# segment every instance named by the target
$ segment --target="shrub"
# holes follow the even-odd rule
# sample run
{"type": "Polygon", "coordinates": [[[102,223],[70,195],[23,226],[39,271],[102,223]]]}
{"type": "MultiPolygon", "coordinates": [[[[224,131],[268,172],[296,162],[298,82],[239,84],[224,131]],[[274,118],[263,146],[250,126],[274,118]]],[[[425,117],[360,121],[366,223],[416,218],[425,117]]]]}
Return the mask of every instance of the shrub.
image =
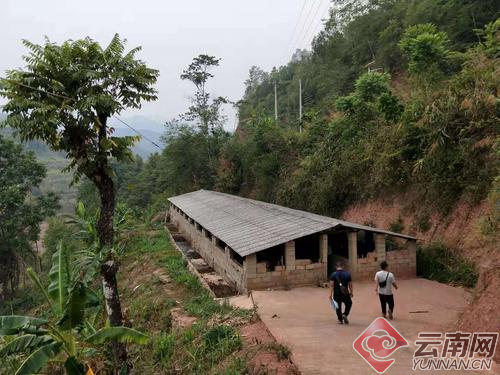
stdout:
{"type": "Polygon", "coordinates": [[[389,230],[393,232],[400,233],[402,233],[404,229],[404,226],[403,221],[401,216],[399,216],[396,221],[392,222],[389,226],[389,230]]]}
{"type": "Polygon", "coordinates": [[[20,314],[18,315],[26,314],[29,310],[35,306],[39,306],[44,302],[43,296],[39,290],[30,286],[25,288],[18,291],[20,292],[10,300],[0,303],[0,315],[20,314]]]}
{"type": "Polygon", "coordinates": [[[50,265],[52,261],[52,256],[57,250],[57,246],[61,240],[70,255],[86,247],[79,237],[78,228],[71,224],[66,223],[64,219],[59,217],[53,217],[48,220],[48,225],[43,240],[45,251],[42,256],[43,268],[47,269],[50,265]]]}
{"type": "Polygon", "coordinates": [[[430,228],[431,226],[430,219],[428,214],[421,214],[417,216],[416,220],[416,224],[419,231],[423,233],[427,232],[430,228]]]}
{"type": "Polygon", "coordinates": [[[474,265],[461,257],[453,250],[440,243],[433,243],[428,246],[418,249],[417,254],[417,274],[426,278],[440,282],[472,288],[475,286],[478,278],[478,272],[474,265]]]}
{"type": "Polygon", "coordinates": [[[431,24],[418,24],[408,28],[399,44],[401,48],[407,55],[409,62],[408,72],[426,77],[428,79],[435,79],[439,76],[439,72],[443,70],[449,54],[447,47],[449,43],[448,37],[445,32],[439,32],[435,26],[431,24]]]}

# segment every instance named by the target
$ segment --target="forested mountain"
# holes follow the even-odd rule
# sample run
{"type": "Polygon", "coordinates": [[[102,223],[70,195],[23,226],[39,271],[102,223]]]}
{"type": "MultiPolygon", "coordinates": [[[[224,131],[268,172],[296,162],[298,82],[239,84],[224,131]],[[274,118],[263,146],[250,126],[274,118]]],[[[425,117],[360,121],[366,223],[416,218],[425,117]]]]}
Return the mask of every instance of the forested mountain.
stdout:
{"type": "Polygon", "coordinates": [[[238,103],[240,123],[232,137],[218,130],[207,134],[195,127],[180,127],[168,134],[169,146],[148,162],[134,187],[148,181],[149,189],[139,189],[141,197],[132,197],[135,201],[161,203],[166,196],[200,188],[216,189],[330,215],[340,215],[349,204],[365,199],[413,189],[416,201],[442,213],[447,213],[462,196],[477,202],[486,196],[496,175],[495,149],[498,132],[498,48],[500,4],[496,1],[392,1],[348,2],[333,8],[324,29],[314,40],[312,51],[298,51],[287,65],[265,72],[256,66],[251,69],[243,99],[238,103]],[[301,124],[298,119],[298,80],[302,80],[305,113],[301,124]],[[274,121],[274,81],[278,88],[278,120],[274,121]]]}
{"type": "MultiPolygon", "coordinates": [[[[283,126],[291,126],[298,130],[299,79],[302,80],[304,106],[309,115],[326,114],[333,111],[335,99],[352,91],[357,78],[369,69],[391,73],[396,85],[405,79],[408,60],[399,44],[406,30],[413,25],[430,23],[436,26],[439,31],[446,33],[448,41],[445,47],[457,57],[457,53],[465,51],[480,40],[476,31],[500,16],[500,6],[497,0],[480,1],[436,0],[401,0],[363,1],[347,0],[335,2],[324,28],[315,38],[313,42],[312,51],[297,51],[287,65],[275,68],[270,72],[265,72],[256,66],[252,68],[246,84],[246,93],[239,106],[240,124],[253,115],[264,114],[271,116],[274,112],[274,94],[273,83],[277,81],[279,122],[283,126]]],[[[445,72],[451,73],[459,68],[461,60],[449,59],[445,72]]],[[[409,87],[403,84],[402,90],[409,91],[409,87]]]]}
{"type": "Polygon", "coordinates": [[[22,144],[24,150],[33,152],[36,158],[46,169],[46,173],[41,183],[32,190],[35,196],[41,193],[47,193],[51,192],[56,194],[60,199],[60,204],[59,211],[62,213],[72,213],[76,204],[77,190],[76,186],[71,186],[72,176],[62,171],[70,164],[66,159],[64,153],[52,151],[44,142],[36,140],[21,143],[15,133],[11,128],[0,128],[0,134],[16,142],[22,144]]]}
{"type": "Polygon", "coordinates": [[[242,99],[237,103],[239,123],[234,135],[224,130],[221,106],[230,102],[225,97],[212,95],[207,84],[223,66],[217,56],[197,55],[179,77],[194,88],[189,108],[165,127],[145,117],[122,118],[132,129],[116,119],[117,114],[140,109],[142,102],[157,100],[157,71],[135,56],[140,47],[125,51],[125,42],[116,34],[106,48],[90,38],[39,45],[24,41],[28,52],[26,67],[8,72],[0,81],[10,124],[31,141],[21,146],[11,141],[11,129],[0,129],[3,153],[2,221],[8,225],[7,240],[0,242],[0,304],[3,328],[0,342],[8,356],[0,356],[0,371],[28,373],[64,371],[81,375],[86,368],[109,373],[127,373],[132,363],[137,373],[247,373],[247,355],[243,354],[238,321],[250,319],[247,313],[216,302],[188,270],[184,258],[172,247],[162,221],[169,197],[203,188],[221,191],[415,235],[420,241],[416,266],[421,276],[474,289],[469,313],[463,315],[455,328],[483,332],[497,331],[500,283],[498,250],[500,215],[500,2],[496,0],[334,0],[323,30],[315,37],[311,50],[298,50],[287,64],[267,72],[256,66],[251,67],[242,99]],[[175,329],[174,308],[198,319],[191,328],[175,329]],[[52,217],[58,205],[50,190],[56,190],[72,219],[52,217]],[[39,238],[40,223],[49,219],[43,256],[33,245],[39,238]],[[81,181],[69,199],[59,189],[74,178],[81,181]],[[302,87],[303,117],[299,118],[299,81],[302,87]],[[61,180],[60,170],[70,164],[73,170],[61,180]],[[148,137],[132,148],[137,132],[148,137]],[[275,86],[277,90],[277,120],[274,115],[275,86]],[[131,343],[149,345],[142,350],[131,343]]]}

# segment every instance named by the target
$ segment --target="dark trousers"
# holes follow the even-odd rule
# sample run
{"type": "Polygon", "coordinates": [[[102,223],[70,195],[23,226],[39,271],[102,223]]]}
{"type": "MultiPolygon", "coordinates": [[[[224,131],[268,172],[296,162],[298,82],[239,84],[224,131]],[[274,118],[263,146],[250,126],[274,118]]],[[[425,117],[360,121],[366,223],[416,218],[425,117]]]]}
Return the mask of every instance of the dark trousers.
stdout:
{"type": "Polygon", "coordinates": [[[334,293],[334,299],[336,303],[337,303],[339,308],[337,309],[336,310],[337,316],[339,321],[343,321],[342,315],[344,315],[348,316],[350,312],[352,305],[352,300],[350,296],[351,295],[335,295],[334,293]],[[342,314],[342,304],[346,305],[345,306],[344,311],[342,314]]]}
{"type": "Polygon", "coordinates": [[[386,305],[388,305],[389,309],[389,311],[393,312],[394,310],[394,299],[393,295],[389,295],[379,294],[379,297],[381,305],[382,313],[385,315],[387,311],[386,310],[386,305]]]}

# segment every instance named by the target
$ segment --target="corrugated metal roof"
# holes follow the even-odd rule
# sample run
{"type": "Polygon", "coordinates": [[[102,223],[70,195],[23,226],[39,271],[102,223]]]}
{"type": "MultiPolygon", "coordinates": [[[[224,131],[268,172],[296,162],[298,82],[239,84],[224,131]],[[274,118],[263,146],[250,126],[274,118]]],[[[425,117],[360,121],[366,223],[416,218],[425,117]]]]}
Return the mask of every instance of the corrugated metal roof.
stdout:
{"type": "Polygon", "coordinates": [[[194,220],[230,247],[241,256],[244,256],[312,234],[328,230],[338,226],[387,234],[408,239],[415,239],[413,237],[375,228],[348,222],[268,203],[245,198],[228,194],[205,190],[199,190],[193,192],[169,198],[170,202],[178,207],[194,220]]]}

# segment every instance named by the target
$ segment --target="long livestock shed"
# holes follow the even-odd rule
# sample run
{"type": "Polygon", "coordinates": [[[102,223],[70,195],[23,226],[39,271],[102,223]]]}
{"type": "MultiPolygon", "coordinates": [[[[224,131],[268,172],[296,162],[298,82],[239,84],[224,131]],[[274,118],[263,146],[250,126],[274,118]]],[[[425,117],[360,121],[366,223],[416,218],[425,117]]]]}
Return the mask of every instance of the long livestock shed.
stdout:
{"type": "Polygon", "coordinates": [[[382,260],[387,260],[392,271],[402,277],[414,277],[416,273],[416,238],[368,226],[357,224],[264,202],[212,191],[199,190],[193,192],[169,198],[170,205],[169,212],[170,220],[211,267],[241,292],[254,289],[277,288],[321,284],[329,279],[328,275],[333,272],[336,261],[342,259],[355,278],[371,278],[382,260]]]}

